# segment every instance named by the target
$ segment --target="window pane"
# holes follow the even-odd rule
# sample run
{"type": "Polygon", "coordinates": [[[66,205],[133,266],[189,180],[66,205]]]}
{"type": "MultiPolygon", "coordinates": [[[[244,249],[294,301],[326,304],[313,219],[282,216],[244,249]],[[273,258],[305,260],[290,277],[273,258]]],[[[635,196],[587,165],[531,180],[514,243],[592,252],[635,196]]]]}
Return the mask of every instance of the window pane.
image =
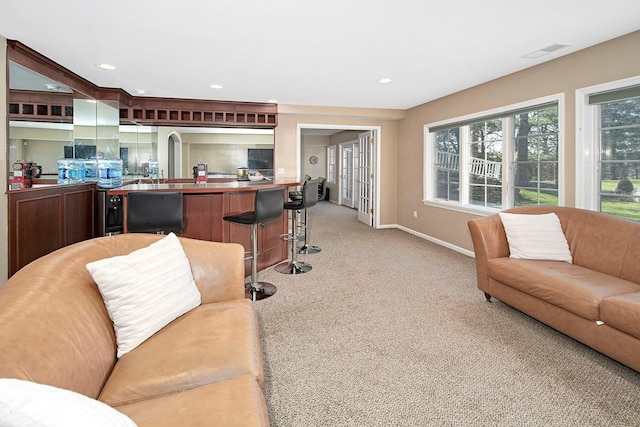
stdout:
{"type": "Polygon", "coordinates": [[[606,213],[640,222],[640,98],[632,98],[599,105],[601,129],[599,133],[600,141],[600,210],[606,213]]]}
{"type": "Polygon", "coordinates": [[[601,166],[601,176],[602,188],[609,188],[611,185],[605,185],[606,182],[611,181],[616,183],[622,179],[628,179],[632,180],[640,178],[640,162],[636,161],[631,162],[603,162],[601,166]]]}
{"type": "Polygon", "coordinates": [[[470,125],[471,140],[469,144],[469,166],[469,203],[475,205],[497,207],[502,207],[502,164],[503,154],[502,119],[479,122],[470,125]]]}
{"type": "Polygon", "coordinates": [[[603,128],[608,128],[613,127],[635,125],[639,124],[640,110],[640,98],[633,98],[625,100],[602,104],[601,109],[601,124],[603,128]]]}
{"type": "Polygon", "coordinates": [[[500,186],[496,187],[492,186],[486,186],[470,185],[470,204],[475,205],[500,208],[502,204],[502,189],[500,186]]]}
{"type": "Polygon", "coordinates": [[[526,188],[514,188],[514,206],[545,205],[558,205],[558,191],[551,189],[544,189],[542,192],[536,189],[526,188]]]}
{"type": "Polygon", "coordinates": [[[331,183],[336,183],[336,146],[329,146],[327,152],[328,150],[328,166],[327,181],[331,183]]]}
{"type": "Polygon", "coordinates": [[[436,172],[436,197],[440,199],[455,201],[459,201],[459,128],[455,128],[447,129],[436,132],[435,160],[434,165],[436,172]]]}
{"type": "Polygon", "coordinates": [[[640,162],[611,162],[602,164],[602,168],[600,184],[600,210],[607,213],[636,221],[640,220],[640,215],[638,211],[640,208],[640,179],[638,179],[640,170],[640,162]]]}
{"type": "Polygon", "coordinates": [[[515,145],[514,148],[514,155],[516,160],[521,162],[530,160],[535,161],[537,158],[537,147],[535,146],[536,140],[535,138],[532,138],[531,143],[527,136],[516,136],[514,140],[515,145]]]}
{"type": "Polygon", "coordinates": [[[640,202],[638,197],[619,195],[602,195],[601,198],[600,211],[609,214],[635,221],[640,221],[640,202]]]}
{"type": "Polygon", "coordinates": [[[513,166],[514,180],[514,206],[520,206],[534,204],[545,204],[558,205],[558,114],[557,107],[552,107],[525,113],[514,115],[514,162],[513,166]]]}
{"type": "Polygon", "coordinates": [[[538,182],[541,187],[548,188],[558,189],[558,162],[539,162],[539,173],[538,182]]]}
{"type": "Polygon", "coordinates": [[[601,135],[601,160],[640,160],[640,127],[625,128],[602,130],[601,135]]]}
{"type": "Polygon", "coordinates": [[[436,197],[442,199],[446,200],[459,201],[459,177],[458,172],[442,170],[438,170],[437,174],[436,193],[436,197]]]}

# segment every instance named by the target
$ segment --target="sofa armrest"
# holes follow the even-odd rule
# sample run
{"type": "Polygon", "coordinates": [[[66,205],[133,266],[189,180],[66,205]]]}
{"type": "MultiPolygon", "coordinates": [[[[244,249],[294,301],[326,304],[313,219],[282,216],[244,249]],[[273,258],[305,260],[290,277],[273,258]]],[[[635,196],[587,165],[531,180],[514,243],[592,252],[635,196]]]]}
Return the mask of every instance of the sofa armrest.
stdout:
{"type": "Polygon", "coordinates": [[[189,260],[193,276],[202,296],[202,303],[218,302],[244,298],[244,279],[245,267],[243,246],[235,243],[224,243],[199,240],[180,237],[180,241],[189,260]]]}
{"type": "Polygon", "coordinates": [[[474,248],[476,264],[478,288],[490,295],[488,275],[488,268],[487,264],[490,259],[509,256],[509,248],[505,232],[500,218],[498,214],[476,219],[468,221],[468,226],[471,233],[474,248]]]}

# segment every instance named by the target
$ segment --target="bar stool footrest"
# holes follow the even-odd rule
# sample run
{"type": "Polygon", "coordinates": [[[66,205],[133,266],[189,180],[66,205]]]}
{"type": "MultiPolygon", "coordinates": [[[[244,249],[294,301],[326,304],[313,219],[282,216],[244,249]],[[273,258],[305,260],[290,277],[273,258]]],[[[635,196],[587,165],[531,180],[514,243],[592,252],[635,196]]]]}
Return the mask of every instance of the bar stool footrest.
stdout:
{"type": "Polygon", "coordinates": [[[321,252],[321,248],[319,246],[313,245],[305,245],[299,248],[298,249],[298,254],[313,254],[321,252]]]}
{"type": "Polygon", "coordinates": [[[312,266],[307,263],[298,261],[294,262],[287,261],[282,263],[275,266],[274,269],[279,272],[283,274],[292,274],[292,275],[305,273],[311,270],[312,266]]]}

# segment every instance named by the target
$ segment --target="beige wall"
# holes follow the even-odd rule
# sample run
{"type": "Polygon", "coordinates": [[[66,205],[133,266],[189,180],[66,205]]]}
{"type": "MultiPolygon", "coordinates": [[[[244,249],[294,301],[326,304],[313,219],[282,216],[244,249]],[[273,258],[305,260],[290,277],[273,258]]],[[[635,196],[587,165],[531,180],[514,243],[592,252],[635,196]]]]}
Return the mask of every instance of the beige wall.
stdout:
{"type": "Polygon", "coordinates": [[[573,206],[575,202],[575,186],[581,184],[575,182],[575,90],[581,88],[640,75],[640,31],[625,36],[528,69],[410,109],[406,118],[399,123],[398,168],[397,188],[401,190],[398,197],[398,224],[404,227],[464,249],[471,250],[472,246],[466,223],[473,215],[427,206],[422,203],[423,191],[422,179],[423,165],[423,137],[424,125],[469,114],[501,107],[553,94],[564,93],[564,109],[565,126],[560,130],[564,133],[565,149],[564,154],[566,205],[573,206]],[[413,211],[418,211],[418,218],[413,218],[413,211]]]}
{"type": "Polygon", "coordinates": [[[209,173],[218,173],[235,174],[238,167],[248,167],[248,154],[247,149],[252,148],[273,148],[274,140],[273,135],[247,134],[211,134],[181,133],[182,144],[188,147],[187,154],[189,163],[191,167],[189,170],[201,160],[207,161],[209,173]]]}
{"type": "Polygon", "coordinates": [[[300,160],[302,168],[301,176],[308,175],[313,178],[326,177],[327,161],[326,150],[331,141],[330,136],[322,135],[306,135],[301,138],[301,158],[300,160]],[[311,156],[316,156],[318,160],[317,164],[312,164],[309,160],[311,156]]]}
{"type": "Polygon", "coordinates": [[[381,127],[381,133],[379,137],[380,151],[380,174],[378,181],[380,188],[380,210],[379,221],[381,225],[394,225],[397,221],[396,208],[397,198],[397,157],[398,135],[398,120],[404,117],[405,112],[401,110],[319,107],[285,105],[278,105],[278,125],[275,131],[275,168],[284,168],[284,173],[281,177],[296,177],[298,164],[300,157],[298,150],[298,124],[307,124],[343,126],[347,128],[372,127],[381,127]]]}
{"type": "MultiPolygon", "coordinates": [[[[44,129],[25,127],[13,127],[10,131],[10,135],[11,152],[10,159],[22,159],[30,161],[35,161],[42,169],[43,174],[57,175],[57,158],[64,156],[64,147],[70,144],[73,139],[73,131],[69,130],[51,129],[44,129]]],[[[46,178],[55,178],[55,176],[49,176],[46,178]]]]}
{"type": "MultiPolygon", "coordinates": [[[[6,192],[8,188],[7,151],[7,145],[8,133],[6,116],[7,118],[7,87],[6,83],[0,83],[0,121],[0,185],[2,189],[0,192],[0,212],[3,212],[0,216],[0,247],[0,283],[4,283],[8,275],[8,209],[6,192]]],[[[6,64],[6,39],[0,36],[0,64],[6,64]]],[[[7,82],[7,66],[0,66],[0,82],[7,82]]]]}

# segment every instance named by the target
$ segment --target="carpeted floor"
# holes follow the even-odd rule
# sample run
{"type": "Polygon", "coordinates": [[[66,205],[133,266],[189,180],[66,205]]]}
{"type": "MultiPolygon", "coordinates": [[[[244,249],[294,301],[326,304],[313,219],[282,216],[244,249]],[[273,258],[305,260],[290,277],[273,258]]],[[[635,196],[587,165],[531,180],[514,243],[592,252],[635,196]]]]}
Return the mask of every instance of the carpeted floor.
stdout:
{"type": "Polygon", "coordinates": [[[640,378],[639,374],[497,301],[488,304],[476,286],[474,259],[395,229],[375,230],[358,222],[354,210],[324,202],[311,209],[312,221],[311,243],[322,247],[322,252],[299,257],[313,265],[312,271],[301,275],[284,275],[271,268],[260,273],[259,278],[275,284],[279,290],[273,297],[255,303],[261,324],[261,336],[266,371],[264,389],[272,426],[286,427],[341,426],[640,426],[640,378]]]}

